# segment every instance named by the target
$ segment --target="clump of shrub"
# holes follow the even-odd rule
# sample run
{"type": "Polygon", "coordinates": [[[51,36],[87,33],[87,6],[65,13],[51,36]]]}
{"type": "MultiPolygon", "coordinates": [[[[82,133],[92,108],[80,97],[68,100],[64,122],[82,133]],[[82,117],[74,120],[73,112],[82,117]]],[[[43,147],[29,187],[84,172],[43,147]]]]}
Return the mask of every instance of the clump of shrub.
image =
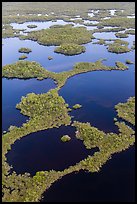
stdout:
{"type": "Polygon", "coordinates": [[[78,109],[82,107],[83,106],[79,104],[75,104],[73,107],[73,109],[78,109]]]}
{"type": "Polygon", "coordinates": [[[23,47],[19,49],[18,52],[23,53],[29,53],[33,51],[29,48],[28,48],[23,47]]]}
{"type": "Polygon", "coordinates": [[[36,28],[38,26],[36,25],[29,25],[26,27],[31,28],[36,28]]]}
{"type": "Polygon", "coordinates": [[[27,56],[25,55],[21,55],[19,58],[19,60],[23,60],[27,58],[27,56]]]}
{"type": "Polygon", "coordinates": [[[71,137],[67,135],[65,135],[61,137],[61,141],[63,142],[67,142],[71,140],[71,137]]]}
{"type": "Polygon", "coordinates": [[[62,44],[53,51],[59,53],[66,55],[75,55],[80,54],[86,51],[86,48],[83,46],[77,44],[71,43],[64,43],[66,44],[62,44]]]}
{"type": "Polygon", "coordinates": [[[132,61],[127,59],[126,62],[126,64],[133,64],[133,62],[132,61]]]}

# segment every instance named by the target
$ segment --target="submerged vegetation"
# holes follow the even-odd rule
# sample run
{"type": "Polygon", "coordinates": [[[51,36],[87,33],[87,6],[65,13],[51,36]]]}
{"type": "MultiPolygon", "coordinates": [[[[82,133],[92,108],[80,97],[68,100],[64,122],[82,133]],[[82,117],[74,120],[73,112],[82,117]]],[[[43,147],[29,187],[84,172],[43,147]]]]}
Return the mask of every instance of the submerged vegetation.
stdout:
{"type": "Polygon", "coordinates": [[[67,142],[71,140],[71,137],[67,135],[65,135],[61,137],[61,141],[63,142],[67,142]]]}
{"type": "Polygon", "coordinates": [[[75,55],[80,54],[86,51],[86,48],[83,46],[72,43],[64,43],[66,44],[62,44],[53,51],[59,53],[66,55],[75,55]]]}

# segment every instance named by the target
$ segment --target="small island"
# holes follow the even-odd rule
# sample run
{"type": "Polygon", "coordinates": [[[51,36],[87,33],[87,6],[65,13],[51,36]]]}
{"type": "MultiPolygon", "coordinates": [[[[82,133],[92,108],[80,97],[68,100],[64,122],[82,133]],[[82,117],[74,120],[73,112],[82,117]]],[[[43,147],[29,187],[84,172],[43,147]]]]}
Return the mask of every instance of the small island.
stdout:
{"type": "Polygon", "coordinates": [[[31,28],[36,28],[38,26],[36,25],[29,25],[26,27],[31,28]]]}
{"type": "Polygon", "coordinates": [[[115,43],[115,42],[111,44],[108,46],[108,51],[113,53],[117,53],[117,54],[129,52],[130,50],[126,45],[122,45],[119,43],[115,43]]]}
{"type": "Polygon", "coordinates": [[[67,142],[71,140],[70,136],[66,135],[65,135],[61,137],[61,141],[63,142],[67,142]]]}
{"type": "Polygon", "coordinates": [[[50,56],[49,57],[48,55],[48,59],[51,60],[54,58],[50,56]]]}
{"type": "Polygon", "coordinates": [[[121,62],[117,61],[116,63],[115,61],[116,66],[121,70],[125,70],[129,68],[124,64],[121,62]]]}
{"type": "Polygon", "coordinates": [[[78,109],[82,107],[83,106],[79,104],[75,104],[73,107],[73,109],[78,109]]]}
{"type": "Polygon", "coordinates": [[[28,48],[23,47],[19,49],[18,52],[23,53],[29,53],[33,51],[29,48],[28,48]]]}
{"type": "Polygon", "coordinates": [[[132,61],[127,59],[126,62],[126,64],[134,64],[132,61]]]}
{"type": "Polygon", "coordinates": [[[86,51],[86,48],[83,46],[73,43],[64,43],[66,44],[62,44],[54,50],[54,52],[59,53],[66,55],[75,55],[83,53],[86,51]]]}
{"type": "Polygon", "coordinates": [[[128,36],[128,34],[126,33],[122,33],[118,32],[120,33],[116,33],[115,36],[121,38],[127,38],[128,36]]]}
{"type": "Polygon", "coordinates": [[[21,55],[19,58],[19,60],[23,60],[27,58],[27,56],[25,55],[21,55]]]}

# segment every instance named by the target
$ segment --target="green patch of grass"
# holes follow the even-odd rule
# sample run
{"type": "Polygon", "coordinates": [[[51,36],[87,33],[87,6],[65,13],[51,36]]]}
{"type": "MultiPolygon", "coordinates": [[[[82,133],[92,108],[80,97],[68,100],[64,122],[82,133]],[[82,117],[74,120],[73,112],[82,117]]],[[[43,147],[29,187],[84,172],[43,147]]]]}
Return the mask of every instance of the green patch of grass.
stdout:
{"type": "Polygon", "coordinates": [[[53,51],[59,53],[66,55],[75,55],[80,54],[86,51],[86,48],[83,46],[72,43],[68,44],[69,43],[63,44],[62,44],[53,51]]]}

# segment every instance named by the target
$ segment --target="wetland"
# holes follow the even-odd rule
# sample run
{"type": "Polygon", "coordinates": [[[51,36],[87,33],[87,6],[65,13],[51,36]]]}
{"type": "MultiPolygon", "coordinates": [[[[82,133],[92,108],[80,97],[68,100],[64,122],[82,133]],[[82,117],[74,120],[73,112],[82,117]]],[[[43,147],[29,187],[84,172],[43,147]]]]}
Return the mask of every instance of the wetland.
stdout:
{"type": "Polygon", "coordinates": [[[2,174],[3,202],[66,202],[80,201],[94,202],[105,202],[109,201],[134,202],[135,198],[135,158],[135,74],[135,18],[129,18],[134,12],[134,3],[126,2],[109,3],[87,2],[75,2],[67,8],[64,1],[57,5],[51,2],[37,2],[31,8],[29,2],[18,2],[18,4],[3,1],[2,60],[2,128],[3,132],[2,139],[2,174]]]}

